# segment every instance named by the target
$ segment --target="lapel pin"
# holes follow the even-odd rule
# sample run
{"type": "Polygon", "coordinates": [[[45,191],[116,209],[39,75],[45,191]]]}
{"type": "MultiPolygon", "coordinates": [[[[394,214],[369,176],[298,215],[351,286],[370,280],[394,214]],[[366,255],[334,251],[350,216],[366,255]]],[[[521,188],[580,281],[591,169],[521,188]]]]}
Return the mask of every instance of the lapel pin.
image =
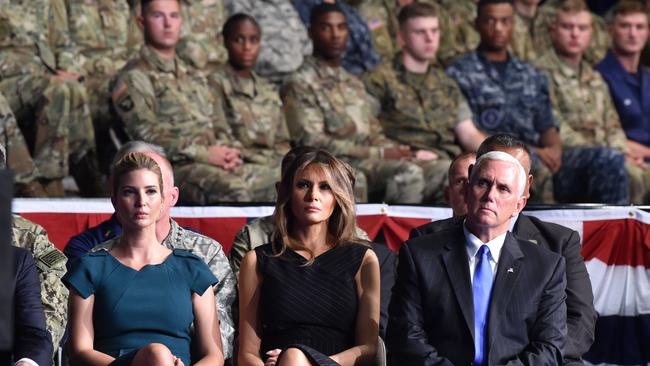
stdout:
{"type": "Polygon", "coordinates": [[[514,273],[514,271],[512,267],[511,267],[507,269],[507,272],[510,273],[514,273]]]}

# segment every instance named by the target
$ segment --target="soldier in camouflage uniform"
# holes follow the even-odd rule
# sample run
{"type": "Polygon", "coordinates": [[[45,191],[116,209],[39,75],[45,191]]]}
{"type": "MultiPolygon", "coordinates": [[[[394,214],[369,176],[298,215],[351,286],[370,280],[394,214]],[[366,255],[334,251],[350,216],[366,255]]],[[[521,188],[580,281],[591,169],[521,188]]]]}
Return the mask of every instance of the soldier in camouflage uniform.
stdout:
{"type": "Polygon", "coordinates": [[[346,45],[346,49],[342,61],[343,68],[354,75],[360,75],[364,72],[374,69],[381,61],[381,58],[374,48],[372,36],[367,24],[354,8],[350,6],[342,0],[293,0],[293,3],[300,16],[303,23],[310,29],[310,15],[313,8],[319,4],[325,3],[329,3],[339,8],[344,14],[347,20],[347,24],[349,35],[346,45]]]}
{"type": "Polygon", "coordinates": [[[111,144],[107,144],[109,137],[109,129],[112,122],[110,111],[110,94],[109,83],[114,74],[124,66],[130,55],[128,45],[129,26],[135,23],[126,0],[65,0],[69,37],[76,56],[75,61],[75,70],[79,70],[85,79],[84,84],[88,90],[89,104],[91,115],[95,127],[96,141],[101,142],[97,147],[104,169],[109,162],[114,152],[111,144]]]}
{"type": "Polygon", "coordinates": [[[396,25],[394,20],[395,0],[346,0],[347,3],[354,7],[362,18],[366,21],[368,28],[371,32],[375,49],[383,60],[390,60],[399,49],[395,39],[396,29],[396,25]]]}
{"type": "MultiPolygon", "coordinates": [[[[424,3],[414,3],[403,8],[399,15],[400,30],[399,37],[403,46],[402,51],[390,62],[385,63],[369,74],[365,75],[364,80],[368,92],[380,101],[381,111],[379,118],[387,137],[409,146],[418,153],[431,155],[429,160],[415,160],[423,169],[425,178],[425,202],[442,202],[444,189],[447,182],[448,169],[452,159],[462,152],[462,148],[456,140],[462,141],[467,134],[481,134],[471,121],[471,112],[457,84],[442,71],[429,64],[435,59],[440,33],[437,10],[434,6],[424,3]]],[[[470,150],[476,150],[477,146],[464,146],[470,150]]]]}
{"type": "Polygon", "coordinates": [[[366,92],[362,82],[339,66],[347,38],[346,17],[339,8],[332,4],[321,4],[312,9],[310,34],[314,45],[314,56],[307,58],[304,64],[285,84],[282,92],[289,129],[294,144],[312,146],[325,149],[347,161],[356,169],[363,172],[368,183],[368,193],[371,200],[383,200],[389,202],[414,203],[421,202],[424,183],[421,168],[415,164],[405,160],[411,158],[412,154],[408,146],[396,144],[385,137],[378,120],[371,113],[366,92]]]}
{"type": "Polygon", "coordinates": [[[38,178],[52,196],[63,196],[62,179],[67,175],[69,167],[84,195],[95,195],[98,182],[90,180],[96,167],[94,148],[94,133],[87,103],[86,89],[78,81],[78,75],[64,71],[72,69],[73,54],[65,50],[66,27],[56,22],[63,7],[60,0],[35,0],[27,1],[9,0],[0,5],[0,90],[6,97],[30,148],[33,161],[37,168],[38,178]],[[55,57],[54,49],[58,50],[55,57]]]}
{"type": "MultiPolygon", "coordinates": [[[[183,20],[181,38],[177,43],[177,54],[185,62],[187,66],[203,76],[206,77],[218,67],[226,62],[227,55],[220,32],[226,17],[223,0],[180,0],[181,10],[183,20]]],[[[142,3],[147,2],[142,0],[131,0],[132,11],[137,18],[141,15],[142,3]]],[[[130,30],[142,31],[141,27],[130,27],[130,30]]],[[[138,37],[133,37],[134,40],[143,39],[142,35],[138,37]]]]}
{"type": "MultiPolygon", "coordinates": [[[[474,26],[477,10],[476,4],[478,0],[438,0],[439,6],[438,8],[441,32],[440,49],[438,53],[438,59],[441,65],[448,66],[460,56],[475,49],[478,45],[480,41],[480,37],[474,26]]],[[[433,2],[435,0],[428,0],[433,2]]]]}
{"type": "Polygon", "coordinates": [[[168,153],[183,193],[182,202],[194,204],[208,204],[226,201],[271,201],[275,194],[274,185],[277,167],[258,164],[250,160],[235,147],[239,143],[231,134],[225,116],[211,94],[203,78],[185,67],[175,51],[182,21],[179,2],[171,1],[145,1],[140,19],[144,27],[146,43],[141,50],[139,58],[130,61],[124,69],[118,74],[112,94],[113,105],[129,137],[155,143],[164,147],[168,153]],[[159,20],[147,11],[148,7],[154,7],[168,13],[170,29],[163,29],[162,25],[156,24],[159,20]]]}
{"type": "MultiPolygon", "coordinates": [[[[563,3],[557,10],[556,20],[551,27],[551,33],[554,49],[548,51],[535,64],[547,73],[550,82],[551,100],[561,124],[562,142],[565,147],[592,146],[605,146],[625,154],[627,153],[627,139],[622,127],[607,86],[602,76],[583,59],[583,55],[589,44],[591,33],[591,16],[585,3],[581,0],[571,0],[563,3]]],[[[628,159],[626,167],[630,181],[630,195],[632,203],[642,204],[648,189],[645,182],[650,182],[650,170],[628,159]]]]}
{"type": "MultiPolygon", "coordinates": [[[[260,49],[260,29],[254,18],[238,12],[224,24],[223,36],[229,56],[228,62],[219,72],[209,76],[209,83],[214,94],[224,113],[232,135],[237,141],[245,161],[268,166],[275,167],[276,172],[282,158],[290,149],[289,137],[281,101],[277,89],[266,80],[252,71],[260,49]]],[[[266,179],[276,181],[280,178],[276,173],[266,179]]]]}
{"type": "Polygon", "coordinates": [[[305,27],[291,2],[287,0],[232,0],[225,3],[229,14],[244,13],[251,15],[259,23],[261,30],[261,41],[262,45],[255,69],[257,73],[276,82],[280,82],[288,75],[298,69],[303,62],[304,56],[311,54],[312,46],[305,27]]]}
{"type": "MultiPolygon", "coordinates": [[[[513,54],[524,61],[533,62],[547,50],[552,49],[552,42],[549,33],[550,27],[553,23],[559,6],[566,0],[554,0],[546,1],[542,6],[538,5],[540,1],[534,4],[529,0],[514,0],[516,12],[515,19],[515,25],[511,42],[511,49],[513,54]]],[[[603,18],[592,13],[593,21],[593,36],[589,46],[584,56],[585,60],[591,65],[600,61],[605,55],[610,44],[607,26],[603,18]]]]}
{"type": "Polygon", "coordinates": [[[41,299],[45,308],[46,326],[51,335],[54,348],[56,352],[65,332],[67,321],[67,309],[68,291],[61,281],[66,272],[66,256],[50,241],[44,228],[39,225],[17,215],[13,215],[12,226],[12,245],[21,247],[31,252],[37,264],[41,286],[41,299]]]}
{"type": "Polygon", "coordinates": [[[6,156],[8,169],[13,169],[16,191],[24,195],[31,197],[48,197],[42,186],[37,179],[39,175],[36,167],[32,160],[29,150],[15,118],[5,97],[0,92],[0,144],[6,147],[6,155],[3,153],[3,161],[6,156]]]}
{"type": "Polygon", "coordinates": [[[626,204],[629,200],[629,190],[626,173],[618,168],[623,164],[623,155],[613,150],[600,147],[579,147],[563,150],[558,130],[558,124],[551,108],[547,78],[531,65],[522,61],[508,53],[514,10],[510,2],[505,0],[480,6],[476,26],[481,36],[481,44],[477,50],[463,57],[448,68],[447,73],[457,81],[472,110],[475,124],[486,133],[510,133],[532,146],[533,172],[536,189],[532,197],[547,202],[552,200],[552,192],[557,200],[570,202],[602,202],[614,204],[626,204]],[[556,187],[555,191],[550,189],[551,184],[556,187]],[[553,172],[553,181],[549,179],[553,172]]]}

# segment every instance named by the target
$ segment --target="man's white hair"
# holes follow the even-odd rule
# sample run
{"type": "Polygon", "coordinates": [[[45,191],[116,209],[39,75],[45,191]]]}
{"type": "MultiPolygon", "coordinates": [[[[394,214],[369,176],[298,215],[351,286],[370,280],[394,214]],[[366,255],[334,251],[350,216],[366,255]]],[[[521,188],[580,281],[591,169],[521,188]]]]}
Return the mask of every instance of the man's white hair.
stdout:
{"type": "Polygon", "coordinates": [[[499,151],[490,151],[480,156],[477,160],[472,169],[470,177],[470,181],[473,181],[474,177],[480,169],[480,168],[485,161],[490,160],[502,161],[510,163],[517,169],[518,173],[517,181],[518,185],[518,192],[519,196],[523,196],[526,187],[527,175],[523,167],[519,161],[511,155],[507,153],[499,151]]]}

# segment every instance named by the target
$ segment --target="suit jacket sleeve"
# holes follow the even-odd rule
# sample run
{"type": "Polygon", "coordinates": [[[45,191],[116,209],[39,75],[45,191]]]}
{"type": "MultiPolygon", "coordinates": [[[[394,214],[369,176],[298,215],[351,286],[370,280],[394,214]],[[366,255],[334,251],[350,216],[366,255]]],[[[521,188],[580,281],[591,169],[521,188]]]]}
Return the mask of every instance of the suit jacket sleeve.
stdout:
{"type": "Polygon", "coordinates": [[[53,348],[49,333],[46,328],[44,309],[40,294],[40,286],[36,264],[29,253],[21,250],[15,257],[15,268],[16,274],[14,300],[15,307],[14,322],[14,348],[13,355],[14,359],[29,358],[41,365],[50,365],[53,348]]]}
{"type": "Polygon", "coordinates": [[[562,364],[562,353],[567,339],[565,292],[566,285],[565,274],[565,263],[564,258],[558,258],[556,265],[542,293],[536,319],[529,330],[529,344],[515,359],[510,361],[507,365],[529,365],[562,364]]]}
{"type": "Polygon", "coordinates": [[[581,252],[580,238],[577,232],[573,231],[567,241],[562,254],[566,261],[566,275],[567,285],[566,294],[568,338],[564,359],[564,365],[575,364],[582,364],[581,358],[590,348],[594,341],[595,323],[597,318],[597,314],[593,305],[593,294],[590,279],[581,252]]]}
{"type": "Polygon", "coordinates": [[[448,359],[440,357],[437,351],[429,342],[424,323],[422,301],[420,291],[419,277],[408,242],[401,247],[398,262],[398,279],[394,288],[389,309],[388,346],[394,364],[403,365],[422,365],[454,366],[448,359]]]}

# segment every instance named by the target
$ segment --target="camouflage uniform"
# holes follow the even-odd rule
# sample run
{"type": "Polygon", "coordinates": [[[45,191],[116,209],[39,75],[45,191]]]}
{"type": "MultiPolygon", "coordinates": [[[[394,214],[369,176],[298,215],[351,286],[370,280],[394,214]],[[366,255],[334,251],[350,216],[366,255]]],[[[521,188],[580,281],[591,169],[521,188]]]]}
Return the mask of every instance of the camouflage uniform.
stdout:
{"type": "MultiPolygon", "coordinates": [[[[550,128],[558,128],[559,126],[551,108],[547,77],[531,65],[512,56],[508,59],[503,75],[488,61],[476,51],[460,59],[448,68],[447,73],[457,81],[472,110],[475,124],[486,133],[510,133],[532,146],[539,146],[540,135],[550,128]]],[[[562,150],[562,166],[551,182],[551,172],[544,166],[536,155],[532,152],[534,183],[533,194],[537,193],[543,201],[552,202],[551,191],[557,200],[563,201],[600,202],[615,204],[625,204],[629,199],[629,189],[625,172],[620,171],[623,155],[611,149],[599,147],[578,147],[562,150]],[[551,183],[556,190],[550,189],[551,183]]]]}
{"type": "Polygon", "coordinates": [[[283,88],[283,97],[289,130],[294,144],[313,146],[326,149],[337,156],[346,160],[356,169],[363,172],[368,183],[368,192],[373,199],[375,195],[388,202],[417,203],[421,201],[424,184],[421,167],[407,161],[385,160],[381,157],[383,149],[396,145],[384,136],[379,122],[371,113],[366,92],[363,83],[340,67],[331,67],[312,57],[308,57],[301,68],[289,79],[283,88]]]}
{"type": "Polygon", "coordinates": [[[175,176],[182,194],[180,198],[183,203],[209,204],[221,201],[271,201],[275,194],[274,184],[279,175],[278,167],[255,164],[245,158],[245,163],[233,172],[228,172],[208,162],[208,147],[218,145],[235,146],[238,142],[231,134],[224,115],[208,89],[204,79],[190,73],[178,57],[173,60],[165,60],[149,47],[144,46],[138,59],[132,59],[118,75],[112,94],[113,105],[120,118],[126,133],[130,138],[154,143],[164,147],[174,168],[175,176]]]}
{"type": "Polygon", "coordinates": [[[67,318],[68,291],[60,279],[66,274],[66,256],[49,241],[46,231],[39,225],[17,215],[13,215],[12,226],[12,245],[21,247],[31,252],[37,264],[41,286],[41,299],[45,308],[46,326],[52,337],[52,343],[56,352],[66,329],[67,318]]]}
{"type": "MultiPolygon", "coordinates": [[[[272,236],[274,229],[274,218],[272,214],[271,216],[260,217],[243,226],[236,235],[230,253],[230,262],[234,273],[238,276],[241,262],[246,253],[257,247],[271,242],[272,236]]],[[[366,232],[358,227],[356,227],[356,235],[361,239],[366,240],[370,240],[366,232]]]]}
{"type": "MultiPolygon", "coordinates": [[[[223,38],[221,33],[226,17],[222,0],[180,0],[182,21],[181,38],[176,46],[177,55],[185,62],[187,66],[204,76],[208,75],[218,67],[227,61],[227,53],[224,46],[223,38]]],[[[142,29],[134,25],[129,27],[129,31],[135,31],[139,34],[127,42],[131,45],[137,40],[143,40],[142,29]]],[[[133,13],[136,15],[141,14],[141,7],[140,0],[130,0],[133,13]]],[[[144,43],[143,41],[138,43],[138,47],[144,43]]]]}
{"type": "MultiPolygon", "coordinates": [[[[553,48],[550,36],[550,27],[555,20],[557,10],[555,1],[547,1],[544,5],[539,7],[536,15],[534,19],[530,19],[520,15],[516,14],[515,19],[515,26],[511,41],[511,46],[513,54],[517,57],[529,62],[533,62],[544,52],[553,48]]],[[[584,55],[584,58],[591,66],[603,59],[610,45],[610,39],[606,23],[603,18],[591,12],[593,29],[592,38],[590,44],[584,55]]]]}
{"type": "MultiPolygon", "coordinates": [[[[626,136],[621,126],[618,114],[613,104],[607,85],[601,75],[596,71],[584,60],[576,67],[569,65],[558,58],[555,52],[549,51],[535,63],[538,67],[547,73],[550,83],[550,92],[552,104],[561,124],[561,134],[562,142],[565,147],[592,146],[606,146],[622,153],[627,153],[626,136]]],[[[650,169],[644,169],[628,163],[626,166],[630,180],[630,192],[633,203],[642,204],[647,189],[644,185],[644,170],[648,173],[646,179],[650,179],[650,169]]]]}
{"type": "Polygon", "coordinates": [[[78,82],[64,81],[53,74],[58,69],[67,69],[73,57],[69,52],[59,51],[56,58],[50,45],[65,37],[65,33],[53,19],[61,19],[54,14],[62,9],[59,0],[34,0],[26,1],[10,0],[0,5],[0,90],[5,96],[33,153],[32,157],[40,178],[51,180],[60,180],[68,174],[68,162],[77,163],[94,149],[94,132],[87,104],[86,89],[78,82]]]}
{"type": "Polygon", "coordinates": [[[455,0],[453,1],[441,1],[438,7],[441,36],[439,49],[437,54],[437,58],[440,64],[445,66],[449,65],[460,56],[475,49],[480,44],[480,37],[474,26],[474,22],[477,12],[476,2],[472,0],[455,0]]]}
{"type": "Polygon", "coordinates": [[[374,47],[383,60],[390,60],[399,48],[396,42],[396,36],[398,28],[394,14],[395,8],[395,0],[346,0],[350,5],[354,6],[360,15],[366,22],[368,27],[372,34],[374,47]]]}
{"type": "MultiPolygon", "coordinates": [[[[227,359],[233,356],[233,346],[235,326],[232,316],[231,309],[237,295],[236,289],[237,285],[236,278],[224,253],[220,243],[206,236],[180,227],[176,221],[170,218],[171,228],[169,234],[161,243],[170,249],[181,249],[189,251],[205,262],[218,280],[214,288],[217,309],[220,325],[224,356],[227,359]]],[[[120,235],[94,247],[90,252],[95,252],[99,250],[109,250],[120,241],[120,235]]]]}
{"type": "MultiPolygon", "coordinates": [[[[89,105],[97,136],[97,141],[105,142],[109,140],[109,130],[112,120],[110,110],[110,95],[109,84],[113,75],[124,66],[129,56],[128,44],[129,25],[135,23],[126,0],[66,0],[66,8],[67,20],[70,38],[77,56],[75,62],[76,68],[85,78],[84,84],[88,91],[89,105]]],[[[114,152],[112,144],[100,143],[97,147],[104,169],[108,170],[105,165],[112,159],[114,152]]]]}
{"type": "Polygon", "coordinates": [[[286,0],[233,0],[226,3],[227,10],[231,15],[240,12],[253,16],[259,24],[261,29],[261,46],[255,69],[257,73],[274,81],[280,82],[284,77],[298,69],[302,63],[305,56],[312,54],[312,44],[305,27],[291,2],[286,0]]]}
{"type": "Polygon", "coordinates": [[[402,61],[402,54],[398,54],[391,62],[385,63],[363,78],[368,92],[380,101],[381,111],[379,118],[387,137],[417,149],[429,150],[438,154],[439,160],[417,162],[423,169],[425,177],[425,201],[442,202],[444,187],[447,181],[447,172],[452,160],[463,150],[456,142],[454,129],[458,122],[471,119],[471,112],[457,84],[441,70],[431,66],[426,74],[417,74],[407,71],[402,61]]]}
{"type": "MultiPolygon", "coordinates": [[[[348,37],[346,50],[342,62],[342,66],[349,72],[356,75],[360,75],[364,72],[371,70],[381,62],[381,58],[374,48],[372,41],[372,37],[368,26],[361,16],[357,13],[355,9],[340,0],[336,0],[336,3],[345,15],[349,32],[348,37]]],[[[323,2],[323,0],[293,0],[294,6],[298,12],[303,23],[309,28],[310,12],[313,7],[323,2]]]]}
{"type": "Polygon", "coordinates": [[[34,181],[38,176],[37,169],[32,160],[30,153],[23,136],[18,126],[15,118],[5,97],[0,92],[0,145],[4,146],[6,150],[7,167],[13,170],[15,183],[19,185],[25,185],[34,181]]]}
{"type": "MultiPolygon", "coordinates": [[[[219,72],[212,75],[209,79],[209,83],[215,96],[224,113],[232,134],[238,142],[235,146],[241,149],[244,160],[252,163],[279,168],[283,156],[290,150],[289,135],[281,101],[277,89],[266,80],[253,73],[250,78],[239,77],[228,63],[219,72]]],[[[276,179],[280,177],[276,175],[267,179],[276,179]]]]}

